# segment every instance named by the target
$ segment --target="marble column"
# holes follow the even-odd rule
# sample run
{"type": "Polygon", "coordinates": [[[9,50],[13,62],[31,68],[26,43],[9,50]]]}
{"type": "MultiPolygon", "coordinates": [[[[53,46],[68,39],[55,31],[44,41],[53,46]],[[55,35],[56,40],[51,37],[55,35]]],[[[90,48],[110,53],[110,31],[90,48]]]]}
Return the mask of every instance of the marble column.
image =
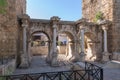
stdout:
{"type": "Polygon", "coordinates": [[[57,49],[56,44],[56,29],[57,25],[55,23],[53,26],[53,51],[55,54],[57,50],[56,47],[57,49]]]}
{"type": "Polygon", "coordinates": [[[104,32],[104,48],[103,57],[103,61],[109,61],[110,60],[109,57],[110,55],[108,51],[107,44],[107,33],[108,27],[107,27],[103,25],[102,28],[104,32]]]}
{"type": "Polygon", "coordinates": [[[57,51],[56,40],[56,36],[57,32],[56,31],[57,25],[55,23],[53,26],[53,44],[52,42],[53,49],[51,54],[52,58],[51,62],[51,66],[57,66],[58,65],[57,60],[57,54],[58,56],[57,51]]]}
{"type": "Polygon", "coordinates": [[[26,28],[27,30],[28,25],[23,23],[22,25],[23,29],[23,53],[21,57],[21,62],[20,66],[21,68],[25,68],[29,67],[28,59],[27,48],[27,37],[26,32],[27,34],[26,28]]]}
{"type": "Polygon", "coordinates": [[[31,46],[32,41],[30,40],[29,39],[28,46],[28,50],[27,55],[28,53],[28,57],[29,65],[31,63],[32,59],[31,46]]]}
{"type": "Polygon", "coordinates": [[[80,58],[81,61],[85,61],[85,57],[84,48],[84,28],[81,28],[80,31],[81,31],[80,34],[81,40],[80,38],[81,42],[80,40],[81,45],[81,49],[80,56],[81,60],[80,58]]]}
{"type": "Polygon", "coordinates": [[[51,41],[49,39],[48,44],[48,54],[46,60],[46,62],[50,64],[51,62],[51,56],[52,50],[51,45],[51,41]]]}
{"type": "Polygon", "coordinates": [[[67,57],[69,60],[72,56],[72,49],[73,51],[72,46],[71,39],[68,38],[68,42],[69,40],[68,44],[67,48],[68,46],[68,53],[67,57]]]}
{"type": "Polygon", "coordinates": [[[50,62],[51,66],[59,66],[57,59],[58,53],[56,43],[57,31],[57,27],[59,23],[60,19],[58,16],[53,16],[53,18],[52,16],[50,20],[52,25],[53,31],[53,36],[52,34],[53,38],[52,47],[50,53],[50,62]]]}

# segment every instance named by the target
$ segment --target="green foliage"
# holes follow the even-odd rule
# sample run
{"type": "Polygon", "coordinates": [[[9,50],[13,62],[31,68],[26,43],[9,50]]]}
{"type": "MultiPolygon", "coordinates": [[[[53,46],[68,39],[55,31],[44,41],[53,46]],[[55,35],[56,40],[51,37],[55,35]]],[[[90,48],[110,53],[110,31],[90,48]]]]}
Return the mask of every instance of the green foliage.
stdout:
{"type": "Polygon", "coordinates": [[[41,41],[41,46],[45,46],[45,41],[41,41]]]}
{"type": "Polygon", "coordinates": [[[7,1],[5,0],[0,0],[0,7],[6,7],[7,5],[7,1]]]}
{"type": "Polygon", "coordinates": [[[61,41],[58,41],[57,44],[59,47],[61,45],[61,41]]]}
{"type": "Polygon", "coordinates": [[[99,11],[99,12],[96,13],[95,17],[94,22],[98,22],[96,21],[101,20],[103,19],[103,13],[99,11]]]}
{"type": "Polygon", "coordinates": [[[0,9],[0,14],[5,14],[6,12],[6,10],[4,9],[0,9]]]}
{"type": "Polygon", "coordinates": [[[0,0],[0,14],[5,14],[6,13],[6,9],[5,9],[7,5],[7,0],[0,0]]]}

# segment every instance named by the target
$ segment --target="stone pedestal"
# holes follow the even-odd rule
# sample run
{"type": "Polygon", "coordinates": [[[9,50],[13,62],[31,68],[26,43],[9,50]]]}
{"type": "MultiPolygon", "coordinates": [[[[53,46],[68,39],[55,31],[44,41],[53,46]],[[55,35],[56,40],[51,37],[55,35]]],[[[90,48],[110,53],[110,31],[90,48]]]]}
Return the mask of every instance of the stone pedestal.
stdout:
{"type": "Polygon", "coordinates": [[[102,60],[103,62],[107,62],[110,61],[110,57],[109,59],[110,53],[106,52],[103,52],[103,56],[102,60]]]}
{"type": "Polygon", "coordinates": [[[85,61],[85,56],[84,52],[81,52],[80,55],[80,61],[84,61],[83,62],[85,61]]]}
{"type": "Polygon", "coordinates": [[[20,68],[28,68],[29,66],[29,64],[27,58],[26,58],[24,53],[21,57],[21,61],[20,68]]]}
{"type": "Polygon", "coordinates": [[[57,54],[58,56],[57,52],[53,52],[52,54],[51,65],[51,66],[55,67],[59,66],[57,59],[57,54]]]}

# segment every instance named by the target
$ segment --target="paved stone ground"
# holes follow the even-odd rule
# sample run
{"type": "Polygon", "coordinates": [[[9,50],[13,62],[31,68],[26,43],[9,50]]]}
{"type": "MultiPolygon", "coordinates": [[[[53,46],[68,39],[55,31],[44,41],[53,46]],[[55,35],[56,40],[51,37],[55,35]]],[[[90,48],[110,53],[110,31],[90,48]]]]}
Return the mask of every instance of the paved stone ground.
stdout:
{"type": "Polygon", "coordinates": [[[104,69],[104,80],[120,80],[120,69],[104,69]]]}
{"type": "Polygon", "coordinates": [[[46,60],[46,56],[34,56],[31,63],[30,67],[27,69],[16,69],[14,73],[12,74],[22,74],[35,73],[51,72],[59,71],[63,71],[70,70],[72,65],[71,63],[66,60],[64,59],[66,59],[64,55],[59,55],[59,61],[60,67],[51,67],[48,63],[47,65],[45,58],[46,60]]]}
{"type": "MultiPolygon", "coordinates": [[[[22,74],[33,73],[37,73],[48,72],[61,71],[70,70],[72,65],[72,63],[68,62],[65,57],[66,56],[60,55],[59,54],[59,59],[61,66],[59,67],[50,67],[49,64],[48,64],[45,62],[46,56],[34,56],[33,59],[31,63],[32,63],[28,69],[16,69],[16,72],[15,70],[14,74],[22,74]]],[[[99,66],[103,67],[104,75],[104,80],[120,80],[120,69],[116,69],[112,68],[108,69],[109,68],[104,68],[103,64],[98,63],[100,64],[96,63],[94,63],[97,64],[99,66]]]]}
{"type": "Polygon", "coordinates": [[[95,63],[97,65],[103,68],[104,80],[120,80],[120,67],[119,69],[113,68],[107,68],[103,67],[105,66],[105,64],[95,63]]]}

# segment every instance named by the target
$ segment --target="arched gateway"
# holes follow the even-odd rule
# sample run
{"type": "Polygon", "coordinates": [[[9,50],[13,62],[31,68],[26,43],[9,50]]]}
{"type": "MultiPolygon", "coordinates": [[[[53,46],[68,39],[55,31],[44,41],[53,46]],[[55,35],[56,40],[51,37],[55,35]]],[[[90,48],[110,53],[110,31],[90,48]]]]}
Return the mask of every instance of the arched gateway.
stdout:
{"type": "MultiPolygon", "coordinates": [[[[23,34],[19,35],[20,43],[19,47],[20,46],[19,52],[23,51],[22,52],[22,54],[20,53],[17,54],[17,61],[19,61],[20,65],[18,66],[23,67],[28,67],[31,61],[30,46],[31,46],[33,41],[33,38],[36,34],[37,36],[39,32],[44,34],[47,36],[47,40],[46,40],[48,47],[47,62],[51,64],[52,66],[57,65],[57,57],[59,52],[60,54],[60,50],[57,50],[61,48],[61,44],[66,46],[65,50],[64,50],[66,57],[67,58],[72,61],[84,61],[85,59],[88,60],[101,60],[101,58],[102,54],[101,54],[103,50],[102,49],[103,42],[102,37],[103,33],[102,32],[102,27],[100,26],[104,26],[104,24],[100,24],[100,25],[88,22],[84,19],[79,20],[75,22],[73,21],[61,21],[59,17],[55,16],[51,17],[51,19],[50,20],[38,19],[30,19],[30,17],[28,15],[24,14],[20,16],[19,15],[19,19],[20,31],[19,32],[23,34]],[[63,39],[59,37],[61,36],[61,35],[65,37],[67,37],[63,39]],[[93,59],[94,55],[96,58],[93,59]],[[67,40],[65,41],[61,42],[63,41],[61,40],[67,40]],[[21,57],[18,56],[21,55],[21,57]],[[99,49],[99,53],[98,51],[99,49]],[[90,55],[92,56],[89,56],[90,55]]],[[[36,37],[35,39],[37,39],[36,37]]]]}

